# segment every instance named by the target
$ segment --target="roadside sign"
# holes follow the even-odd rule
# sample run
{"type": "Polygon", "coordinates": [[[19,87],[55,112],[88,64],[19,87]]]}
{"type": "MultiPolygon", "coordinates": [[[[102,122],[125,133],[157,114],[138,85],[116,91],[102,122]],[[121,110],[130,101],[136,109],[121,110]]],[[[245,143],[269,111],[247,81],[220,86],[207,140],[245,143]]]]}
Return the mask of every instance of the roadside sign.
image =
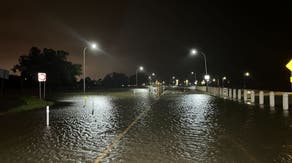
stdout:
{"type": "Polygon", "coordinates": [[[46,80],[46,73],[38,73],[38,81],[41,82],[45,82],[46,80]]]}
{"type": "Polygon", "coordinates": [[[0,69],[0,78],[5,79],[9,79],[9,71],[8,70],[0,69]]]}
{"type": "Polygon", "coordinates": [[[286,68],[290,70],[292,73],[292,59],[291,59],[286,66],[286,68]]]}
{"type": "Polygon", "coordinates": [[[292,83],[292,75],[290,78],[290,83],[292,83]]]}

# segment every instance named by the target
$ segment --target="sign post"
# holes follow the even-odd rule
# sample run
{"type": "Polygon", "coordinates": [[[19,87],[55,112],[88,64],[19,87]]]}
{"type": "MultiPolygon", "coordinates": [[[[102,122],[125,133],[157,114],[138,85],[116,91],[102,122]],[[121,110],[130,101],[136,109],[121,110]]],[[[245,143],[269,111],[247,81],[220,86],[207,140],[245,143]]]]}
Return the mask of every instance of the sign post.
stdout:
{"type": "Polygon", "coordinates": [[[41,86],[41,82],[44,82],[44,93],[43,97],[45,100],[45,87],[46,77],[46,73],[43,73],[39,72],[38,74],[39,88],[39,92],[40,100],[42,95],[41,86]]]}
{"type": "Polygon", "coordinates": [[[292,91],[292,59],[287,63],[286,68],[290,70],[291,74],[290,77],[291,89],[292,91]]]}

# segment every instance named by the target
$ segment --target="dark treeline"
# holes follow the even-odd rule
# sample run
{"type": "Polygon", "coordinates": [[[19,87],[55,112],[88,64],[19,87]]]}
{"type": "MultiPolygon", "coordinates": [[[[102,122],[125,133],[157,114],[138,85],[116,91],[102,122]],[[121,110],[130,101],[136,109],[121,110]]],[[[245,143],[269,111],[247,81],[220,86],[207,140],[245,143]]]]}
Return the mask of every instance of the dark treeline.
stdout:
{"type": "MultiPolygon", "coordinates": [[[[10,75],[9,80],[4,80],[5,89],[15,90],[24,89],[33,89],[37,90],[39,85],[37,77],[37,72],[43,72],[47,74],[47,79],[46,84],[48,91],[61,90],[83,90],[83,78],[78,81],[78,77],[82,74],[81,64],[74,64],[66,60],[69,54],[68,52],[61,50],[57,50],[45,48],[42,50],[36,47],[32,47],[27,54],[20,56],[18,62],[12,69],[14,72],[20,75],[10,75]]],[[[86,89],[112,88],[119,88],[131,86],[136,86],[136,75],[127,76],[126,74],[114,72],[108,74],[102,79],[92,79],[89,77],[85,77],[86,89]]],[[[148,83],[148,78],[146,74],[142,73],[138,73],[138,86],[148,83]]]]}

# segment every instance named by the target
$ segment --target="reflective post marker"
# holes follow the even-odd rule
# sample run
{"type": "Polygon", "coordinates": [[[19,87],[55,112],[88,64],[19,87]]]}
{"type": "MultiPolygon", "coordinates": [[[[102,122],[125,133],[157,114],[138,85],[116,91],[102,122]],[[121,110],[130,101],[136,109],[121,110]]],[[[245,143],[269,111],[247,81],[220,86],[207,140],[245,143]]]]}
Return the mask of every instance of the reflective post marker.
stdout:
{"type": "Polygon", "coordinates": [[[289,108],[289,102],[288,97],[288,93],[283,93],[283,108],[284,110],[288,110],[289,108]]]}
{"type": "Polygon", "coordinates": [[[260,105],[264,105],[264,93],[265,92],[261,91],[259,93],[259,103],[260,105]]]}
{"type": "Polygon", "coordinates": [[[270,96],[269,97],[270,103],[270,107],[273,108],[275,107],[275,98],[274,93],[272,90],[269,94],[270,96]]]}
{"type": "Polygon", "coordinates": [[[49,106],[46,106],[46,125],[49,126],[49,106]]]}

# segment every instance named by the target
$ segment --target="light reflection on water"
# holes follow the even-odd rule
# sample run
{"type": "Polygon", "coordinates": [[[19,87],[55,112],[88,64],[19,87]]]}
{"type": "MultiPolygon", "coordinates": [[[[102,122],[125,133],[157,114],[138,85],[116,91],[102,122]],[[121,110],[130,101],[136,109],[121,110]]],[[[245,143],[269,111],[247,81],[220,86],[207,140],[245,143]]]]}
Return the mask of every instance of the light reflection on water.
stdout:
{"type": "Polygon", "coordinates": [[[262,109],[249,105],[244,105],[233,101],[217,99],[211,96],[200,94],[177,95],[171,94],[163,96],[159,99],[152,99],[144,88],[120,94],[91,95],[86,98],[87,107],[83,108],[84,98],[80,96],[65,97],[61,101],[72,102],[72,105],[50,108],[50,128],[45,127],[45,109],[0,117],[0,127],[1,131],[0,138],[0,162],[91,162],[104,151],[117,135],[125,130],[137,116],[151,105],[153,107],[134,125],[105,159],[104,162],[273,162],[291,162],[292,148],[292,123],[288,112],[279,112],[275,111],[271,115],[270,110],[262,109]]]}

